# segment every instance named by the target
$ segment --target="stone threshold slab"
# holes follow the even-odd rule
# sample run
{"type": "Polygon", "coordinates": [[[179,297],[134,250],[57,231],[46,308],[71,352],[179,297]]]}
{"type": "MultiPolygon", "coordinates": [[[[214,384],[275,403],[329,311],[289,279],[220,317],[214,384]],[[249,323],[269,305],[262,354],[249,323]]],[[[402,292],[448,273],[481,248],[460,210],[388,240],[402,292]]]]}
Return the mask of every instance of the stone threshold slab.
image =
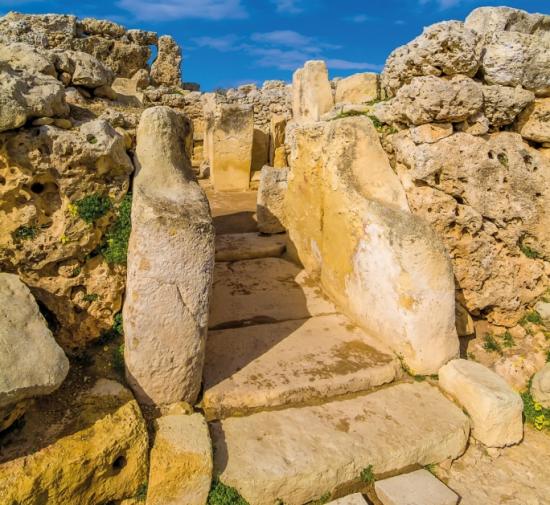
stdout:
{"type": "Polygon", "coordinates": [[[306,319],[209,332],[207,341],[204,380],[205,391],[202,406],[208,419],[217,419],[280,406],[302,404],[352,393],[362,392],[393,381],[400,372],[400,362],[371,337],[344,316],[335,314],[306,319]]]}
{"type": "Polygon", "coordinates": [[[281,257],[286,248],[286,234],[274,235],[262,235],[259,233],[235,233],[229,234],[217,235],[215,241],[215,260],[221,262],[234,261],[272,257],[281,257]]]}
{"type": "Polygon", "coordinates": [[[292,262],[279,258],[263,258],[259,259],[217,263],[215,267],[212,299],[210,308],[209,329],[220,329],[309,318],[310,316],[333,314],[337,312],[336,308],[323,294],[318,284],[299,267],[292,262]]]}
{"type": "Polygon", "coordinates": [[[438,389],[425,383],[403,383],[360,397],[314,406],[259,413],[246,417],[235,417],[211,424],[215,458],[215,469],[222,482],[237,489],[249,505],[271,505],[279,500],[288,505],[301,505],[358,482],[362,471],[371,465],[375,474],[397,472],[416,464],[423,465],[440,462],[448,458],[456,458],[465,451],[470,429],[469,420],[460,409],[444,397],[438,389]]]}

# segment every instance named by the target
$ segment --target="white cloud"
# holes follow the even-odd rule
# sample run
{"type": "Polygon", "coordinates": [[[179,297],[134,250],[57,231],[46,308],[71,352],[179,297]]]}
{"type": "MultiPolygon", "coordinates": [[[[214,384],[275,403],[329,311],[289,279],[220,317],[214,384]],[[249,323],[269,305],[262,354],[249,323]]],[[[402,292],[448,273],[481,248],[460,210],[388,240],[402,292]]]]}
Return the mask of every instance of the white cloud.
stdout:
{"type": "Polygon", "coordinates": [[[192,39],[193,42],[199,47],[205,47],[220,51],[221,52],[226,52],[236,50],[241,46],[239,43],[239,37],[233,34],[228,35],[219,37],[215,37],[205,36],[192,39]]]}
{"type": "Polygon", "coordinates": [[[297,32],[289,30],[280,30],[282,31],[277,31],[262,33],[256,33],[252,34],[251,39],[256,42],[265,43],[272,45],[292,46],[302,46],[311,44],[313,41],[312,37],[305,36],[297,32]]]}
{"type": "Polygon", "coordinates": [[[381,70],[383,66],[364,62],[356,62],[347,60],[339,59],[329,59],[331,58],[325,60],[327,67],[334,69],[343,70],[368,70],[377,72],[381,70]]]}
{"type": "Polygon", "coordinates": [[[325,59],[329,68],[343,70],[370,70],[377,71],[381,70],[381,66],[363,62],[357,62],[335,58],[327,58],[323,56],[324,51],[338,49],[342,46],[321,42],[316,37],[307,36],[291,30],[281,30],[277,31],[251,34],[249,41],[234,34],[230,34],[219,37],[202,36],[192,40],[197,47],[207,47],[221,52],[242,51],[255,58],[255,63],[259,66],[284,70],[294,70],[302,66],[307,60],[316,59],[325,59]]]}
{"type": "Polygon", "coordinates": [[[291,14],[299,14],[304,10],[301,6],[301,0],[271,0],[276,7],[277,12],[291,14]]]}
{"type": "Polygon", "coordinates": [[[420,5],[425,5],[429,3],[433,2],[437,3],[440,9],[443,10],[448,9],[457,5],[462,1],[464,0],[419,0],[420,5]]]}
{"type": "Polygon", "coordinates": [[[132,13],[137,19],[144,20],[153,20],[157,21],[189,18],[215,20],[230,19],[239,19],[246,18],[248,14],[243,5],[241,0],[160,0],[156,1],[146,0],[118,0],[117,6],[132,13]]]}
{"type": "Polygon", "coordinates": [[[372,19],[371,17],[363,14],[359,14],[346,18],[344,18],[348,21],[350,21],[356,23],[363,23],[372,19]]]}

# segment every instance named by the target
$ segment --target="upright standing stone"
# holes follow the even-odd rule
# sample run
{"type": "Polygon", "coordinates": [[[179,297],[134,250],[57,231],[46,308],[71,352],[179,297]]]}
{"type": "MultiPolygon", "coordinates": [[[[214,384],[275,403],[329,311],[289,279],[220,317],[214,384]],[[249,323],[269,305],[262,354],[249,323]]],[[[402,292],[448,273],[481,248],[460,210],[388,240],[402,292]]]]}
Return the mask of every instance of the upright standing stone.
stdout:
{"type": "Polygon", "coordinates": [[[235,105],[223,104],[217,107],[214,117],[209,120],[211,129],[208,140],[208,147],[210,152],[211,178],[216,191],[234,191],[245,190],[249,189],[252,161],[252,151],[254,132],[253,108],[249,105],[235,105]]]}
{"type": "Polygon", "coordinates": [[[523,436],[523,427],[522,418],[523,404],[519,394],[512,390],[503,378],[479,363],[461,359],[457,359],[450,362],[439,370],[439,384],[442,389],[456,399],[467,411],[472,421],[472,436],[489,447],[502,447],[520,442],[523,436]]]}
{"type": "Polygon", "coordinates": [[[168,35],[162,35],[158,41],[158,52],[157,57],[151,67],[151,78],[158,84],[163,84],[169,86],[181,86],[181,72],[180,68],[182,60],[181,49],[173,38],[168,35]]]}
{"type": "Polygon", "coordinates": [[[208,303],[214,263],[214,234],[207,198],[195,179],[184,149],[184,120],[169,107],[154,107],[143,112],[137,132],[136,158],[138,169],[134,182],[134,195],[132,211],[132,229],[129,245],[126,301],[124,306],[125,358],[129,383],[140,400],[147,403],[162,404],[183,400],[193,403],[198,395],[201,381],[208,312],[208,303]]]}
{"type": "Polygon", "coordinates": [[[303,68],[298,69],[293,75],[292,92],[292,99],[293,119],[297,122],[319,121],[322,115],[331,110],[334,105],[334,101],[332,91],[328,77],[328,71],[324,61],[307,61],[303,68]]]}
{"type": "Polygon", "coordinates": [[[260,181],[257,197],[257,214],[258,228],[260,232],[270,234],[280,233],[285,231],[284,222],[284,199],[286,190],[288,186],[288,168],[276,168],[265,166],[261,170],[260,181]]]}

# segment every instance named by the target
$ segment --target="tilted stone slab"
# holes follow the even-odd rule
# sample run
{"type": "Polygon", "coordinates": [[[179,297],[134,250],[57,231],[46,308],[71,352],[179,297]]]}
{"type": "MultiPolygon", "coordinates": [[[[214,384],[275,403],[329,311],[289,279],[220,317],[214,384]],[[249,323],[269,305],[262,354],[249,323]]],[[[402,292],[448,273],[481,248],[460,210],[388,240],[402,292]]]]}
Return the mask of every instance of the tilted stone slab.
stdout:
{"type": "Polygon", "coordinates": [[[286,239],[285,235],[281,235],[263,236],[257,233],[236,233],[232,234],[217,235],[215,240],[216,254],[216,262],[232,261],[270,257],[279,257],[284,253],[286,245],[286,239]]]}
{"type": "Polygon", "coordinates": [[[309,276],[295,264],[280,258],[265,258],[231,263],[217,263],[215,267],[212,301],[210,307],[209,328],[216,329],[254,324],[307,318],[311,316],[336,313],[336,309],[332,303],[322,295],[321,290],[309,276]]]}
{"type": "Polygon", "coordinates": [[[212,425],[215,460],[214,465],[223,483],[236,488],[251,505],[272,505],[278,499],[289,505],[301,505],[322,496],[340,486],[359,482],[361,471],[371,465],[375,474],[401,470],[413,464],[424,465],[458,457],[465,449],[469,433],[469,421],[462,411],[448,400],[435,388],[425,383],[412,383],[386,388],[366,396],[315,406],[260,413],[241,418],[231,418],[212,425]]]}
{"type": "Polygon", "coordinates": [[[381,350],[376,340],[351,323],[344,315],[327,315],[307,319],[209,332],[205,363],[203,409],[209,419],[249,412],[256,409],[308,402],[350,393],[360,392],[393,381],[400,368],[399,361],[393,356],[381,350]]]}
{"type": "Polygon", "coordinates": [[[377,496],[384,505],[456,505],[459,498],[457,494],[452,491],[427,470],[422,469],[417,471],[392,477],[375,483],[375,489],[377,496]]]}

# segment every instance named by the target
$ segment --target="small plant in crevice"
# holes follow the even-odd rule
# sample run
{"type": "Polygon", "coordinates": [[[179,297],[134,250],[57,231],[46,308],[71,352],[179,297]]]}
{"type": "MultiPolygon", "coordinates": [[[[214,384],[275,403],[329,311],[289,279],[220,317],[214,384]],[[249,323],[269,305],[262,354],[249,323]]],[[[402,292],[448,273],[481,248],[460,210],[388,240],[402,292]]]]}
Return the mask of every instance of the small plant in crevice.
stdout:
{"type": "Polygon", "coordinates": [[[140,484],[138,488],[137,492],[135,496],[135,500],[144,502],[146,500],[148,488],[148,484],[149,483],[145,482],[141,484],[140,484]]]}
{"type": "Polygon", "coordinates": [[[360,476],[361,481],[367,484],[368,485],[373,485],[375,481],[375,478],[372,465],[369,465],[361,471],[360,476]]]}
{"type": "Polygon", "coordinates": [[[503,344],[504,348],[510,348],[514,346],[515,345],[515,341],[512,334],[507,330],[506,330],[502,336],[503,344]]]}
{"type": "Polygon", "coordinates": [[[426,470],[429,471],[432,475],[436,476],[436,466],[434,463],[430,463],[424,466],[425,471],[426,470]]]}
{"type": "Polygon", "coordinates": [[[497,158],[499,162],[502,166],[507,167],[509,166],[509,161],[507,155],[504,153],[499,153],[497,156],[497,158]]]}
{"type": "Polygon", "coordinates": [[[309,505],[324,505],[328,503],[331,499],[332,494],[329,492],[328,492],[324,494],[317,500],[312,501],[309,505]]]}
{"type": "Polygon", "coordinates": [[[210,491],[208,496],[207,505],[249,505],[240,495],[235,489],[222,483],[217,478],[213,480],[210,491]]]}
{"type": "Polygon", "coordinates": [[[539,431],[550,429],[550,409],[545,408],[534,400],[530,392],[532,380],[531,378],[528,385],[528,389],[520,395],[523,401],[524,409],[523,409],[526,422],[534,426],[539,431]]]}
{"type": "Polygon", "coordinates": [[[529,246],[523,243],[520,243],[519,246],[520,250],[527,258],[532,259],[539,259],[542,257],[541,256],[537,251],[533,249],[529,246]]]}
{"type": "Polygon", "coordinates": [[[31,240],[35,238],[38,233],[38,229],[34,226],[28,226],[22,225],[17,228],[13,233],[12,231],[12,237],[17,241],[27,240],[31,240]]]}
{"type": "Polygon", "coordinates": [[[88,195],[74,203],[78,216],[87,223],[91,224],[106,214],[112,208],[112,203],[109,197],[98,194],[94,194],[92,195],[88,195]]]}
{"type": "Polygon", "coordinates": [[[529,323],[543,326],[544,324],[543,320],[539,313],[536,310],[532,310],[528,312],[520,319],[519,323],[521,326],[525,326],[529,323]]]}
{"type": "Polygon", "coordinates": [[[112,366],[114,370],[120,374],[124,374],[125,370],[124,351],[124,344],[118,346],[113,350],[112,361],[112,366]]]}
{"type": "Polygon", "coordinates": [[[493,334],[489,333],[489,334],[484,335],[483,339],[484,341],[483,345],[483,349],[489,352],[495,352],[502,355],[502,348],[500,344],[498,343],[493,334]]]}
{"type": "Polygon", "coordinates": [[[83,300],[87,302],[93,302],[99,299],[99,295],[95,293],[88,293],[83,296],[83,300]]]}
{"type": "Polygon", "coordinates": [[[102,333],[101,336],[97,342],[98,345],[103,345],[113,341],[124,334],[123,330],[123,326],[122,313],[118,313],[114,316],[112,326],[107,330],[102,333]]]}
{"type": "Polygon", "coordinates": [[[128,245],[131,229],[131,216],[132,196],[129,192],[124,198],[117,210],[117,215],[114,223],[110,226],[105,235],[104,242],[100,250],[107,262],[111,264],[126,264],[127,258],[128,245]]]}

